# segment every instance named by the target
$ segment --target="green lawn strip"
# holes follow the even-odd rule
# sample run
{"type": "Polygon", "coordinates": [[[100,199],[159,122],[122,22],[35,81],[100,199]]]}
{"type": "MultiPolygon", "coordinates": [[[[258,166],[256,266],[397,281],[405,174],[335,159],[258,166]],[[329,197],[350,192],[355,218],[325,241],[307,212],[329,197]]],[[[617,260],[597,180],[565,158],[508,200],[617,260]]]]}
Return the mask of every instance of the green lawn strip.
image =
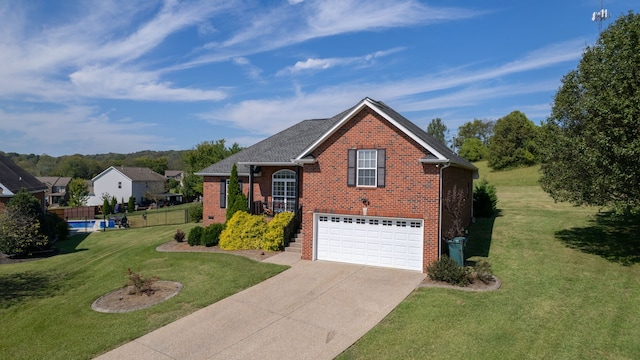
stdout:
{"type": "MultiPolygon", "coordinates": [[[[463,358],[486,359],[631,359],[640,358],[640,295],[640,261],[632,257],[630,263],[586,247],[578,248],[560,238],[559,234],[594,227],[597,209],[572,207],[566,204],[555,204],[538,186],[510,185],[508,180],[494,178],[498,190],[500,215],[494,219],[479,219],[471,228],[466,255],[488,256],[494,271],[503,283],[501,290],[483,293],[471,293],[447,289],[423,288],[415,291],[377,326],[339,357],[343,359],[423,359],[459,359],[463,358]]],[[[600,252],[615,251],[610,247],[601,245],[600,252]]],[[[531,180],[519,179],[523,184],[531,180]]],[[[508,172],[504,177],[513,178],[508,172]]]]}
{"type": "Polygon", "coordinates": [[[162,253],[155,250],[156,246],[171,240],[178,226],[187,232],[192,225],[182,225],[112,231],[94,233],[83,239],[71,239],[60,244],[63,254],[41,260],[0,266],[0,317],[2,321],[2,335],[0,339],[0,358],[13,359],[79,359],[90,358],[149,332],[283,271],[286,267],[255,261],[234,255],[210,253],[162,253]],[[178,281],[184,285],[182,292],[170,300],[147,309],[123,314],[105,314],[91,311],[91,303],[100,296],[123,286],[127,280],[126,273],[128,268],[145,276],[157,276],[163,280],[178,281]]]}

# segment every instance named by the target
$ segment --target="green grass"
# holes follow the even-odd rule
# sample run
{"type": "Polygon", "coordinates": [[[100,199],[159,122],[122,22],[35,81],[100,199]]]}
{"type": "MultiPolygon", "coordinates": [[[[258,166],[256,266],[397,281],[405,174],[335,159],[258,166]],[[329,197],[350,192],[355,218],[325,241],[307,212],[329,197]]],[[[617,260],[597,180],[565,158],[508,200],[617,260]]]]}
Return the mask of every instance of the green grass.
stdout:
{"type": "Polygon", "coordinates": [[[424,288],[416,290],[377,326],[339,357],[345,359],[633,359],[640,358],[640,252],[638,236],[640,224],[637,220],[617,221],[593,208],[579,208],[553,202],[537,185],[538,167],[499,172],[487,172],[485,164],[480,164],[481,174],[498,187],[500,217],[481,220],[472,225],[466,255],[488,256],[495,274],[503,281],[502,288],[494,292],[474,293],[446,289],[424,288]]]}
{"type": "Polygon", "coordinates": [[[62,254],[50,258],[22,263],[0,265],[0,359],[87,359],[127,342],[281,272],[287,267],[258,262],[233,255],[209,253],[161,253],[154,250],[158,245],[171,240],[177,228],[182,228],[186,233],[194,224],[177,226],[168,226],[100,232],[89,235],[78,235],[60,244],[62,254]],[[157,276],[164,280],[178,281],[184,285],[182,292],[170,300],[147,309],[123,314],[107,314],[95,312],[91,309],[92,302],[102,295],[123,286],[127,280],[126,273],[128,268],[145,276],[157,276]]]}

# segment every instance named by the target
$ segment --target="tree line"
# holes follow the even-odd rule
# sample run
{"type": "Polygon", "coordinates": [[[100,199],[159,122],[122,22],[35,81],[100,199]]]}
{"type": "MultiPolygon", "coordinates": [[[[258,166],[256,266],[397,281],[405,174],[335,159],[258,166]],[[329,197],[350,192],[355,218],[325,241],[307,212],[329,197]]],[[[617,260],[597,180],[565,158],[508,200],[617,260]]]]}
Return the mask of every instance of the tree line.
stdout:
{"type": "Polygon", "coordinates": [[[528,166],[538,163],[540,159],[539,152],[540,127],[527,118],[525,114],[519,111],[515,111],[495,121],[489,120],[475,119],[460,126],[456,136],[450,141],[446,139],[447,128],[440,118],[432,119],[427,128],[427,133],[445,145],[450,146],[462,157],[472,162],[487,160],[488,166],[494,170],[501,170],[524,166],[528,166]]]}

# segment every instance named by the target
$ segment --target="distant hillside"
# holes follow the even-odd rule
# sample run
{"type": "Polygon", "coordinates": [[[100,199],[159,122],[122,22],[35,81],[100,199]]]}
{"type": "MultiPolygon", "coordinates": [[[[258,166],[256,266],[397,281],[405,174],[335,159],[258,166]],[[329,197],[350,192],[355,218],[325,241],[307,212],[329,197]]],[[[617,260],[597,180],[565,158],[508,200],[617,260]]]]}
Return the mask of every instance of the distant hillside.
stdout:
{"type": "Polygon", "coordinates": [[[147,150],[128,154],[119,154],[115,153],[88,155],[82,155],[78,154],[53,157],[45,154],[41,155],[29,154],[5,153],[1,152],[10,158],[20,167],[35,176],[64,176],[90,179],[110,166],[133,166],[148,167],[163,174],[165,170],[184,170],[183,155],[187,150],[175,151],[151,151],[147,150]]]}

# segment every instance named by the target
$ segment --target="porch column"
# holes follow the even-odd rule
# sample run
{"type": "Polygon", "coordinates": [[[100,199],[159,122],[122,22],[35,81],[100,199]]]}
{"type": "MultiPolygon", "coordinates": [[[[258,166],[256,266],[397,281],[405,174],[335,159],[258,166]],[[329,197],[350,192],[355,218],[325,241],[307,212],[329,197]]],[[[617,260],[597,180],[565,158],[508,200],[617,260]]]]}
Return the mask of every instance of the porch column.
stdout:
{"type": "Polygon", "coordinates": [[[255,169],[254,165],[250,165],[249,168],[249,181],[248,202],[248,208],[250,209],[250,213],[254,215],[253,200],[253,177],[255,169]]]}

